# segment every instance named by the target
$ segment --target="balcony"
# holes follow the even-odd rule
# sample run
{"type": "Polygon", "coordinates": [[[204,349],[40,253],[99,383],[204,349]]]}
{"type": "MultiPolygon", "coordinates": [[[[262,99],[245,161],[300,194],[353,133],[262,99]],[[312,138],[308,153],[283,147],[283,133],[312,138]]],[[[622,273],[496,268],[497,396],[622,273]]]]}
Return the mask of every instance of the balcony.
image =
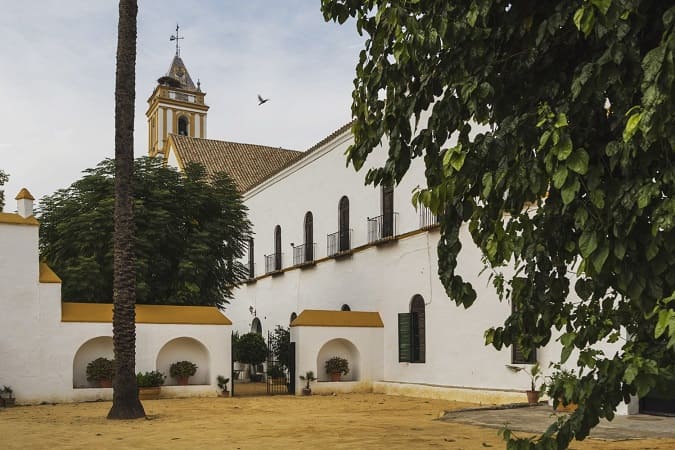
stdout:
{"type": "Polygon", "coordinates": [[[397,235],[398,213],[395,212],[389,215],[383,215],[371,218],[367,218],[368,239],[368,243],[375,243],[389,241],[393,239],[397,235]]]}
{"type": "Polygon", "coordinates": [[[347,230],[343,230],[327,235],[327,254],[329,257],[334,256],[338,256],[342,254],[350,254],[351,246],[352,228],[347,230]]]}
{"type": "Polygon", "coordinates": [[[282,263],[283,253],[274,253],[264,256],[265,260],[265,273],[268,274],[282,271],[282,263]]]}
{"type": "Polygon", "coordinates": [[[293,247],[293,265],[297,266],[313,264],[315,259],[316,249],[316,243],[308,244],[310,245],[305,244],[293,247]]]}
{"type": "Polygon", "coordinates": [[[435,214],[433,214],[429,208],[420,205],[419,212],[419,223],[421,229],[434,227],[439,224],[438,216],[435,214]]]}

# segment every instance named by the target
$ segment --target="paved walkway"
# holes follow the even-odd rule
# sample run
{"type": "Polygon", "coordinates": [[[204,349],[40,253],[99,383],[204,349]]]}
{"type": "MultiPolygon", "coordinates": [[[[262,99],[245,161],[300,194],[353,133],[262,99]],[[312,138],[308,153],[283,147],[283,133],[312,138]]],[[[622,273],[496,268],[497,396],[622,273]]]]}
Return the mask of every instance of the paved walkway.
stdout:
{"type": "MultiPolygon", "coordinates": [[[[481,408],[446,412],[439,420],[450,421],[492,428],[501,428],[507,423],[511,430],[534,433],[543,433],[550,424],[554,422],[556,416],[566,413],[553,413],[551,406],[538,406],[534,407],[518,407],[497,409],[491,408],[481,408]]],[[[639,414],[627,416],[617,416],[610,422],[603,419],[592,431],[589,437],[615,441],[633,439],[656,438],[675,438],[675,417],[664,417],[639,414]]]]}

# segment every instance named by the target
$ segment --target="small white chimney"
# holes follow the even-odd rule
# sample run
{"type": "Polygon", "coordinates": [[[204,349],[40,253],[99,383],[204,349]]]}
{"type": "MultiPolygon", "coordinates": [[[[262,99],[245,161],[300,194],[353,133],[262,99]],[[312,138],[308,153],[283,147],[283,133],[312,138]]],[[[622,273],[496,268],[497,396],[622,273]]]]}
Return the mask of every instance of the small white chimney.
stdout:
{"type": "Polygon", "coordinates": [[[21,217],[26,218],[33,216],[33,204],[34,198],[31,194],[26,188],[22,188],[15,198],[17,201],[17,209],[18,213],[21,217]]]}

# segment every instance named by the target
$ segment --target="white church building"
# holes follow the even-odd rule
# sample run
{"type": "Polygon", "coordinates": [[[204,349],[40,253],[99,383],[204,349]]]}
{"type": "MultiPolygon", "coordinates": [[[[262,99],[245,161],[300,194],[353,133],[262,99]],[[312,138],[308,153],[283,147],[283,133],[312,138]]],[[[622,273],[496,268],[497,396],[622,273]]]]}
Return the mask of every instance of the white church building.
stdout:
{"type": "MultiPolygon", "coordinates": [[[[484,345],[484,330],[502,323],[510,312],[510,304],[500,301],[482,270],[481,254],[473,244],[466,228],[462,234],[463,249],[458,265],[463,277],[472,283],[479,296],[470,310],[457,307],[448,297],[438,277],[437,248],[441,232],[434,216],[426,209],[415,210],[411,202],[413,188],[426,185],[422,160],[416,158],[401,183],[390,189],[363,185],[367,167],[381,166],[386,160],[386,141],[372,153],[361,172],[345,166],[345,152],[353,140],[349,122],[307,150],[301,151],[207,139],[204,94],[193,83],[178,54],[148,101],[149,155],[160,155],[180,169],[190,162],[202,163],[209,173],[224,171],[235,181],[247,206],[254,231],[244,263],[249,269],[249,280],[240,286],[226,311],[237,333],[253,331],[265,334],[278,326],[289,327],[296,346],[295,367],[298,375],[312,369],[319,379],[312,388],[314,392],[367,391],[433,397],[485,403],[522,402],[529,385],[528,377],[509,368],[510,364],[527,366],[537,360],[547,372],[550,361],[558,361],[561,347],[557,341],[537,350],[527,362],[521,353],[510,348],[499,351],[484,345]],[[341,382],[330,382],[323,363],[333,355],[348,359],[351,370],[341,382]]],[[[621,407],[619,413],[638,412],[637,400],[621,407]]],[[[605,349],[610,355],[619,349],[609,346],[605,349]]],[[[296,380],[297,393],[302,383],[296,380]]]]}

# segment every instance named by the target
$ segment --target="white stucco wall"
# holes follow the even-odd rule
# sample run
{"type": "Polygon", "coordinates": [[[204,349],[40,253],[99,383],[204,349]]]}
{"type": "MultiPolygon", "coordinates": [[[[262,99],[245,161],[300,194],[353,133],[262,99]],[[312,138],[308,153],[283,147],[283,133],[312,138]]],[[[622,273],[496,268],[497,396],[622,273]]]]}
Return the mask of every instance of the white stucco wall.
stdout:
{"type": "MultiPolygon", "coordinates": [[[[18,403],[65,402],[112,398],[112,389],[78,388],[73,386],[89,386],[84,371],[88,362],[98,357],[111,357],[110,341],[113,327],[110,323],[78,323],[61,321],[61,308],[60,283],[39,283],[38,226],[0,223],[0,311],[0,385],[12,386],[18,403]]],[[[194,360],[200,367],[190,383],[199,385],[183,387],[165,387],[162,396],[215,396],[217,392],[216,376],[221,374],[230,379],[230,325],[136,324],[136,371],[162,370],[168,376],[168,364],[173,362],[170,358],[194,360]],[[189,339],[200,342],[203,347],[194,352],[189,345],[166,345],[172,342],[185,342],[189,339]],[[163,348],[164,359],[160,357],[163,348]]],[[[170,384],[174,381],[169,378],[166,383],[170,384]]]]}
{"type": "MultiPolygon", "coordinates": [[[[373,381],[380,380],[383,375],[382,359],[383,335],[383,328],[357,327],[325,327],[300,326],[291,328],[291,341],[296,342],[296,375],[303,375],[308,371],[313,371],[319,382],[311,384],[313,392],[318,393],[371,390],[373,381]],[[325,371],[325,361],[334,356],[342,357],[348,360],[350,371],[347,375],[343,375],[340,382],[331,382],[325,371]]],[[[297,394],[301,393],[304,383],[298,377],[295,381],[297,394]]]]}
{"type": "MultiPolygon", "coordinates": [[[[457,270],[477,291],[478,299],[469,310],[456,306],[447,296],[438,276],[437,248],[440,232],[436,229],[420,232],[386,245],[369,247],[346,258],[324,260],[308,268],[294,269],[241,286],[227,310],[236,330],[247,333],[254,316],[249,309],[261,320],[264,333],[277,325],[288,326],[291,314],[307,309],[338,309],[347,303],[353,311],[378,311],[384,321],[381,378],[375,380],[381,391],[388,391],[386,385],[425,387],[437,393],[439,388],[483,391],[485,401],[515,401],[530,386],[527,374],[514,372],[507,367],[511,362],[511,348],[500,351],[484,346],[484,331],[490,327],[500,325],[510,312],[510,305],[499,301],[486,273],[479,275],[483,267],[479,250],[473,244],[465,227],[461,232],[463,247],[457,270]],[[426,306],[426,357],[424,363],[398,363],[398,313],[408,312],[411,299],[417,293],[424,298],[426,306]]],[[[303,245],[303,222],[306,211],[313,212],[315,259],[326,258],[326,235],[338,231],[338,203],[343,194],[349,197],[352,248],[367,244],[367,218],[381,214],[381,189],[363,185],[367,166],[358,173],[345,165],[345,152],[352,141],[348,133],[344,133],[292,166],[245,194],[245,200],[254,229],[256,276],[264,275],[264,255],[274,253],[274,227],[280,224],[282,231],[283,268],[293,266],[291,243],[303,245]]],[[[415,159],[401,184],[395,187],[394,211],[398,213],[398,235],[420,229],[420,216],[410,202],[413,188],[425,185],[423,160],[415,159]]],[[[561,346],[554,341],[548,346],[538,350],[538,359],[546,372],[550,362],[559,360],[561,346]]],[[[369,157],[368,164],[377,167],[385,161],[386,153],[380,147],[369,157]]],[[[298,375],[311,368],[297,366],[298,375]]],[[[297,331],[297,339],[305,339],[303,333],[297,331]]],[[[297,343],[305,349],[305,342],[297,343]]],[[[608,348],[610,355],[616,350],[608,348]]]]}

